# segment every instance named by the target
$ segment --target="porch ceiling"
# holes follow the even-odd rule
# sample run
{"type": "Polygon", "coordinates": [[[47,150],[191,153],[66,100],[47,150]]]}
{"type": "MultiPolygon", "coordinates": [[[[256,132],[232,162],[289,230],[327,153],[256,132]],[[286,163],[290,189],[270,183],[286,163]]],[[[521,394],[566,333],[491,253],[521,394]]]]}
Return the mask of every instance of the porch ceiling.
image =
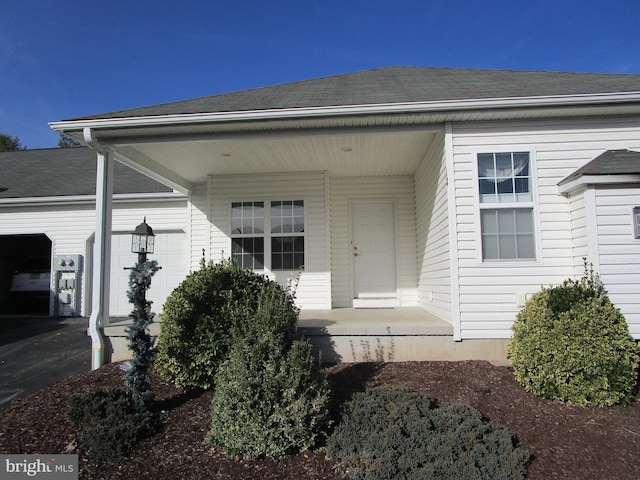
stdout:
{"type": "Polygon", "coordinates": [[[161,181],[171,178],[173,186],[204,183],[209,175],[224,175],[279,172],[328,171],[331,176],[364,176],[413,175],[439,130],[416,128],[345,133],[341,131],[305,133],[296,132],[272,134],[254,134],[211,139],[180,139],[144,141],[114,145],[117,159],[138,170],[142,166],[145,173],[155,173],[154,178],[161,181]]]}

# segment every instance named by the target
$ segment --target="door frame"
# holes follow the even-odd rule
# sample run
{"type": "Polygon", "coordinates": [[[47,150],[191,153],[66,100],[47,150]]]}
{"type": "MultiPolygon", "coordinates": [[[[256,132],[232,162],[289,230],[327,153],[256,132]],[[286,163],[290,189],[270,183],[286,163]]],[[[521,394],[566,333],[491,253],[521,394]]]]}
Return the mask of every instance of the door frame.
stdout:
{"type": "Polygon", "coordinates": [[[364,199],[348,199],[349,219],[349,241],[348,248],[350,259],[350,296],[353,308],[392,308],[400,306],[400,292],[399,287],[400,283],[399,261],[400,257],[399,250],[398,233],[399,229],[398,220],[398,203],[395,198],[381,197],[380,198],[373,197],[364,199]],[[393,249],[395,272],[395,295],[389,298],[355,299],[355,284],[356,280],[355,265],[353,250],[354,231],[355,223],[354,207],[360,205],[365,205],[368,204],[391,204],[393,215],[393,237],[394,245],[393,249]]]}

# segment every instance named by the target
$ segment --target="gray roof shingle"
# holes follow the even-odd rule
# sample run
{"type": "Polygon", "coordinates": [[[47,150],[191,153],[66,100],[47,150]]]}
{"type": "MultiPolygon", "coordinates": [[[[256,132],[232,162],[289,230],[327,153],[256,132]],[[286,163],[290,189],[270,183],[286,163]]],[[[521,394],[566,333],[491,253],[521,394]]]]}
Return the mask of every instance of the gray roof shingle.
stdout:
{"type": "Polygon", "coordinates": [[[608,150],[571,174],[559,183],[562,184],[582,176],[619,175],[640,174],[640,152],[624,149],[618,150],[608,150]]]}
{"type": "Polygon", "coordinates": [[[278,109],[415,102],[525,97],[630,92],[640,92],[640,75],[622,74],[567,73],[559,72],[405,67],[388,67],[254,89],[89,116],[72,120],[124,118],[131,117],[278,109]]]}
{"type": "MultiPolygon", "coordinates": [[[[0,198],[20,198],[66,196],[95,195],[96,189],[96,154],[90,148],[80,147],[78,148],[61,148],[0,152],[0,187],[9,189],[0,193],[0,198]]],[[[165,186],[115,161],[114,168],[114,194],[139,193],[153,193],[172,192],[171,188],[165,186]]]]}

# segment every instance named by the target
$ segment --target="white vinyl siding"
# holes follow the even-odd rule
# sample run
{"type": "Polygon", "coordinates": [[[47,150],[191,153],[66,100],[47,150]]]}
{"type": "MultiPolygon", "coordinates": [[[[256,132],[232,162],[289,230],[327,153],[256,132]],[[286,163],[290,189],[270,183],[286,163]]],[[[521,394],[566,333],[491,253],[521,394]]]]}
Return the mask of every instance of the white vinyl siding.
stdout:
{"type": "Polygon", "coordinates": [[[199,270],[201,259],[211,260],[211,225],[209,221],[209,215],[210,207],[207,196],[208,188],[208,184],[197,184],[189,197],[189,226],[190,267],[191,271],[199,270]]]}
{"type": "Polygon", "coordinates": [[[571,193],[568,197],[570,213],[570,237],[572,248],[573,267],[574,275],[580,276],[584,270],[584,258],[592,258],[593,256],[589,250],[589,243],[587,223],[587,212],[585,195],[584,191],[571,193]]]}
{"type": "Polygon", "coordinates": [[[633,231],[633,207],[640,204],[640,188],[613,188],[599,187],[594,189],[595,199],[595,212],[597,244],[597,269],[613,303],[621,310],[629,324],[631,333],[636,339],[640,339],[640,240],[634,238],[633,231]]]}
{"type": "MultiPolygon", "coordinates": [[[[531,121],[452,123],[455,204],[455,227],[458,237],[457,259],[458,263],[461,338],[508,338],[511,334],[511,326],[525,298],[540,289],[541,285],[556,285],[575,274],[577,259],[586,249],[581,217],[571,215],[583,207],[577,197],[574,202],[559,193],[557,183],[608,149],[640,149],[640,118],[560,119],[531,121]],[[538,233],[537,261],[524,266],[521,261],[510,264],[483,264],[476,231],[477,217],[476,191],[473,165],[478,151],[522,151],[523,148],[533,150],[537,191],[536,220],[538,233]],[[575,248],[572,244],[572,235],[576,240],[575,248]]],[[[626,234],[629,240],[631,226],[627,224],[626,234]]],[[[627,206],[627,223],[631,215],[627,206]]]]}
{"type": "MultiPolygon", "coordinates": [[[[91,270],[92,253],[95,225],[95,206],[88,202],[83,204],[63,205],[58,204],[23,206],[1,206],[0,211],[0,235],[10,235],[44,233],[52,240],[52,255],[82,255],[84,265],[80,280],[81,288],[81,316],[90,315],[91,270]]],[[[113,210],[112,229],[115,235],[130,233],[146,216],[147,222],[156,232],[171,231],[187,231],[187,217],[186,198],[168,201],[122,202],[114,199],[113,210]]],[[[160,312],[165,298],[157,298],[153,306],[155,312],[160,312]]],[[[123,274],[118,267],[112,264],[112,277],[123,274]]],[[[136,260],[135,255],[131,253],[131,266],[136,260]]],[[[162,275],[162,269],[157,275],[162,275]]]]}
{"type": "Polygon", "coordinates": [[[264,202],[265,208],[270,208],[272,201],[296,201],[300,200],[304,201],[305,241],[305,261],[303,270],[272,270],[268,268],[263,272],[283,285],[298,282],[296,293],[296,303],[300,308],[311,309],[331,308],[331,273],[329,269],[328,249],[326,229],[326,176],[321,171],[313,173],[296,173],[212,176],[208,181],[211,231],[211,258],[215,261],[230,257],[232,251],[231,238],[231,205],[235,202],[264,202]]]}
{"type": "Polygon", "coordinates": [[[451,301],[450,243],[448,227],[447,176],[444,155],[444,137],[441,133],[433,143],[419,167],[415,175],[417,244],[418,274],[418,301],[420,306],[448,322],[452,322],[451,301]]]}
{"type": "Polygon", "coordinates": [[[330,179],[331,215],[331,266],[333,279],[332,286],[332,306],[339,308],[352,306],[353,294],[351,233],[349,202],[360,200],[394,200],[396,210],[396,240],[397,260],[396,265],[397,293],[400,306],[417,306],[417,278],[414,182],[412,176],[388,177],[338,177],[330,179]]]}

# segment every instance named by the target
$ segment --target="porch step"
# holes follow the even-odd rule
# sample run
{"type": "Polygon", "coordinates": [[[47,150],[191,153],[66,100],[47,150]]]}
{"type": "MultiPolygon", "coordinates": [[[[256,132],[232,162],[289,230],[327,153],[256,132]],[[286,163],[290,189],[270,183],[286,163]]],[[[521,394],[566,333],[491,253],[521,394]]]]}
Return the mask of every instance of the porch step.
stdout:
{"type": "Polygon", "coordinates": [[[396,308],[400,306],[398,299],[394,297],[374,297],[370,298],[359,298],[353,299],[353,308],[358,309],[381,309],[396,308]]]}

